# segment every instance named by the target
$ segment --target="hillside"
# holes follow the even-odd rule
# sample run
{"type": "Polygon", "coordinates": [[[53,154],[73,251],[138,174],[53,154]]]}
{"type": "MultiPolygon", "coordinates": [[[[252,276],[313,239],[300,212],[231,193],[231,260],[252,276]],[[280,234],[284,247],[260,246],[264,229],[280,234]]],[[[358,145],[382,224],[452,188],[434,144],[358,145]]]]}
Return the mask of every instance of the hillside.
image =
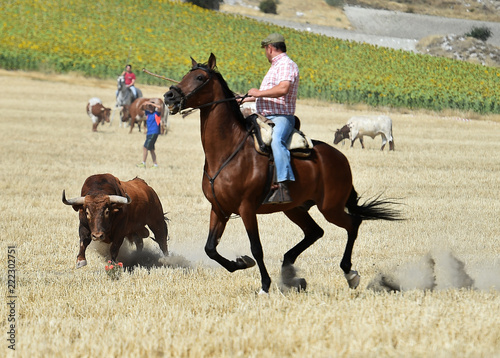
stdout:
{"type": "MultiPolygon", "coordinates": [[[[345,5],[365,7],[366,8],[388,10],[416,14],[436,16],[451,18],[494,22],[500,20],[500,1],[488,0],[477,1],[455,0],[442,1],[438,0],[401,0],[397,1],[383,0],[344,0],[345,5]]],[[[348,20],[341,8],[329,6],[324,0],[287,0],[278,2],[278,15],[266,14],[262,13],[258,7],[261,0],[225,0],[221,7],[221,11],[250,16],[257,16],[272,19],[278,17],[283,20],[349,29],[351,28],[348,20]]]]}
{"type": "Polygon", "coordinates": [[[500,1],[490,1],[474,2],[468,5],[463,1],[449,1],[445,2],[428,0],[414,1],[409,6],[408,1],[370,1],[370,8],[367,1],[346,1],[343,9],[327,5],[324,0],[288,1],[279,5],[277,15],[265,14],[258,10],[259,0],[226,0],[223,11],[240,14],[286,27],[291,27],[301,31],[308,31],[342,39],[367,43],[380,46],[467,61],[493,67],[500,67],[500,22],[496,22],[500,17],[500,1]],[[486,42],[462,37],[474,27],[488,27],[494,35],[486,42]]]}

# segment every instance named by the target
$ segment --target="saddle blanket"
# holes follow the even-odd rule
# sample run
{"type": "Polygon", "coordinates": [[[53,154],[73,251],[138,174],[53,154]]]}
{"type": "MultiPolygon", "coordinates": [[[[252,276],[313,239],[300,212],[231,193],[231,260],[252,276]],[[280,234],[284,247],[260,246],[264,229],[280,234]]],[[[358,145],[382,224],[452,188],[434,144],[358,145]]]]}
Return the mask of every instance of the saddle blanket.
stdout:
{"type": "MultiPolygon", "coordinates": [[[[260,153],[265,155],[269,155],[271,151],[270,147],[272,139],[272,133],[274,124],[270,119],[258,114],[253,114],[246,119],[255,124],[253,132],[256,150],[260,153]]],[[[310,155],[313,144],[312,140],[300,130],[294,129],[286,144],[288,149],[293,156],[306,157],[310,155]]]]}

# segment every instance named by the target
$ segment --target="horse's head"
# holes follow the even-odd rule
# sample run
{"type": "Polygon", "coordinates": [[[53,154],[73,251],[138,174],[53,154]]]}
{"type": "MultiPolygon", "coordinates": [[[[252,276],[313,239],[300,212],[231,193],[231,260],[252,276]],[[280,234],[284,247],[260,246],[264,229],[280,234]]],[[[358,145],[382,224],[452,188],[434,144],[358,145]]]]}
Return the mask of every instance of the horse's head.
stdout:
{"type": "Polygon", "coordinates": [[[169,107],[171,114],[176,114],[181,110],[187,108],[194,108],[213,101],[213,92],[210,85],[208,86],[210,80],[214,77],[216,65],[216,59],[215,55],[211,54],[207,63],[208,64],[199,64],[192,57],[192,68],[177,85],[171,86],[169,91],[164,94],[164,101],[169,107]]]}
{"type": "Polygon", "coordinates": [[[121,91],[123,87],[124,89],[125,81],[124,76],[119,76],[117,79],[117,87],[118,91],[121,91]]]}

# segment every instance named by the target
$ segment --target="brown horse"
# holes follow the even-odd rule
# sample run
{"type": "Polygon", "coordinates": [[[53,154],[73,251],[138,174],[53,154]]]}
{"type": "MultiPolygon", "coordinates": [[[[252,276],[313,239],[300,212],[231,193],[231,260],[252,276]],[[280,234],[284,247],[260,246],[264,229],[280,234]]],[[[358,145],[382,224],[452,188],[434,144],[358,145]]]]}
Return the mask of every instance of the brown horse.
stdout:
{"type": "Polygon", "coordinates": [[[393,202],[378,197],[362,205],[358,204],[359,197],[353,187],[350,167],[347,159],[342,153],[326,143],[315,141],[311,156],[305,159],[293,158],[292,165],[296,180],[288,185],[293,201],[286,204],[262,205],[271,183],[269,176],[269,158],[256,152],[252,138],[249,134],[237,101],[216,67],[216,57],[211,53],[207,64],[199,64],[192,59],[192,68],[177,85],[171,87],[164,95],[165,103],[169,105],[173,114],[187,108],[200,109],[201,139],[205,155],[205,161],[202,188],[205,196],[212,205],[211,209],[209,234],[205,248],[207,255],[231,272],[254,266],[256,261],[260,271],[262,286],[261,292],[268,293],[271,279],[264,264],[262,247],[258,229],[257,214],[265,214],[283,211],[286,216],[303,230],[305,237],[284,255],[282,270],[283,284],[300,289],[306,289],[306,279],[295,277],[294,263],[299,255],[323,235],[324,231],[309,215],[308,210],[315,204],[329,222],[346,229],[348,236],[346,248],[340,265],[351,288],[356,288],[360,279],[358,273],[351,269],[351,254],[361,221],[371,219],[398,220],[398,213],[386,206],[393,202]],[[233,261],[222,257],[216,250],[231,213],[241,217],[248,235],[254,260],[246,255],[233,261]]]}

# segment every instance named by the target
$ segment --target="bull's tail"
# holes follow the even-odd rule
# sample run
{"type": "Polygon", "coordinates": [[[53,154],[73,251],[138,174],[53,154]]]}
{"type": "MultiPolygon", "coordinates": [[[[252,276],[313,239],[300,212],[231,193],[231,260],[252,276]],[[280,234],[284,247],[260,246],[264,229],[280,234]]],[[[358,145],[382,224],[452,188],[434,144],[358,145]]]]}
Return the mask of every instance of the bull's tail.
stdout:
{"type": "Polygon", "coordinates": [[[394,199],[388,199],[382,198],[382,194],[380,194],[367,200],[363,204],[359,204],[360,198],[357,193],[353,188],[346,204],[349,213],[360,218],[362,220],[387,220],[391,221],[404,220],[400,211],[394,208],[394,205],[400,205],[401,203],[394,199]]]}

